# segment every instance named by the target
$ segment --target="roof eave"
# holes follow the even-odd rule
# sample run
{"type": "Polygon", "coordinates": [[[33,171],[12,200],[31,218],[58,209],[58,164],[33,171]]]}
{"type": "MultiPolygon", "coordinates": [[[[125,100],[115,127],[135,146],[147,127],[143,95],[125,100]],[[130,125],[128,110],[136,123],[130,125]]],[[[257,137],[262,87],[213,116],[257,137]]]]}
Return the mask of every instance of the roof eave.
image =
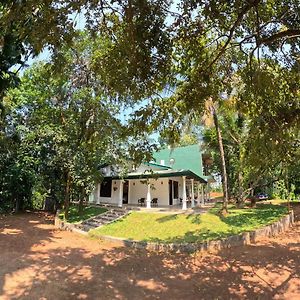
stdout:
{"type": "Polygon", "coordinates": [[[130,173],[125,176],[121,177],[122,176],[105,176],[105,178],[114,179],[122,179],[124,180],[129,179],[127,180],[134,179],[145,179],[152,178],[156,179],[160,178],[173,177],[184,176],[192,178],[190,179],[195,179],[200,182],[203,183],[207,183],[207,181],[203,178],[193,172],[189,170],[180,170],[176,171],[163,173],[152,172],[154,173],[133,174],[130,174],[130,173]]]}

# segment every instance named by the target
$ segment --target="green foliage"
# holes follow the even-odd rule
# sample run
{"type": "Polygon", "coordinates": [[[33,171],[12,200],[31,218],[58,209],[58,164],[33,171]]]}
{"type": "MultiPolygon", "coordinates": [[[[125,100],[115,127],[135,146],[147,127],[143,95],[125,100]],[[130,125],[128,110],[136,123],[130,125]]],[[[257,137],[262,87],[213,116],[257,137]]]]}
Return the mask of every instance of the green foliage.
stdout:
{"type": "Polygon", "coordinates": [[[285,200],[288,198],[288,191],[284,180],[278,180],[280,181],[276,182],[274,189],[274,194],[275,198],[279,198],[285,200]]]}
{"type": "Polygon", "coordinates": [[[32,193],[31,197],[32,207],[34,209],[38,209],[40,210],[44,208],[44,206],[46,199],[48,196],[48,192],[44,186],[42,184],[41,179],[39,182],[38,179],[37,179],[32,189],[32,193]]]}
{"type": "Polygon", "coordinates": [[[290,192],[291,192],[296,195],[299,195],[300,193],[300,166],[299,161],[296,156],[294,160],[288,167],[287,174],[288,184],[290,187],[290,192]]]}
{"type": "Polygon", "coordinates": [[[273,193],[274,198],[293,201],[297,198],[295,193],[296,189],[296,187],[293,183],[289,186],[288,187],[285,180],[279,180],[274,184],[273,193]]]}
{"type": "Polygon", "coordinates": [[[221,193],[223,192],[222,186],[215,186],[217,187],[214,186],[212,187],[210,187],[210,191],[212,192],[216,192],[221,193]]]}
{"type": "MultiPolygon", "coordinates": [[[[259,62],[264,68],[254,67],[258,62],[253,59],[252,66],[240,70],[232,76],[231,89],[225,91],[228,96],[219,100],[219,121],[222,131],[229,182],[231,196],[242,201],[252,191],[260,191],[272,186],[273,182],[285,177],[288,171],[298,160],[300,154],[297,145],[300,136],[299,127],[299,74],[293,69],[289,70],[273,61],[267,60],[259,62]]],[[[212,153],[215,162],[212,171],[220,173],[220,157],[218,151],[217,137],[214,129],[208,128],[204,134],[204,139],[208,148],[212,153]]],[[[279,194],[284,198],[288,195],[279,194]]],[[[286,184],[288,190],[291,184],[286,184]]]]}
{"type": "Polygon", "coordinates": [[[10,211],[14,208],[18,209],[29,208],[31,207],[30,199],[32,191],[32,187],[35,181],[35,162],[34,158],[30,157],[27,152],[23,152],[23,150],[20,146],[20,141],[18,136],[15,133],[14,135],[0,138],[0,175],[0,201],[1,210],[10,211]]]}
{"type": "Polygon", "coordinates": [[[294,201],[295,200],[296,200],[295,190],[296,188],[294,184],[291,184],[289,196],[288,196],[290,200],[294,201]]]}
{"type": "Polygon", "coordinates": [[[47,194],[48,193],[42,193],[39,191],[34,190],[31,197],[32,205],[33,209],[43,209],[45,200],[46,200],[47,194]]]}
{"type": "Polygon", "coordinates": [[[78,41],[78,49],[74,48],[64,52],[66,64],[62,73],[53,71],[54,65],[48,64],[42,64],[36,65],[26,72],[19,87],[10,91],[4,99],[4,104],[8,112],[6,122],[7,139],[15,146],[15,152],[4,151],[3,155],[11,154],[13,158],[9,158],[9,166],[3,166],[3,173],[12,173],[11,180],[2,184],[9,184],[7,191],[7,201],[14,202],[21,198],[23,203],[20,208],[31,207],[41,207],[45,198],[44,191],[38,188],[42,186],[56,202],[61,202],[65,196],[69,199],[70,195],[66,195],[66,185],[70,184],[72,197],[76,199],[85,198],[93,188],[95,181],[102,179],[98,167],[105,162],[121,163],[122,155],[125,151],[124,133],[125,129],[116,116],[119,111],[118,105],[109,102],[100,86],[94,73],[86,67],[86,62],[90,57],[80,58],[77,51],[84,49],[87,53],[90,48],[85,48],[87,38],[82,37],[82,41],[78,41]]]}
{"type": "MultiPolygon", "coordinates": [[[[221,117],[225,139],[231,182],[239,181],[239,191],[246,188],[253,178],[267,176],[274,167],[279,165],[278,174],[296,161],[299,156],[299,18],[299,0],[235,1],[216,0],[212,1],[179,1],[175,12],[171,1],[165,0],[158,1],[150,0],[111,1],[79,0],[54,1],[30,0],[26,2],[10,0],[0,2],[0,28],[2,33],[0,55],[0,111],[0,145],[10,144],[11,150],[5,147],[1,155],[1,198],[4,203],[18,203],[22,206],[26,205],[38,178],[42,174],[43,185],[55,199],[61,199],[70,185],[75,198],[88,193],[97,177],[97,166],[103,162],[113,162],[120,156],[120,165],[128,155],[138,162],[150,157],[147,153],[153,148],[148,138],[154,131],[159,131],[163,140],[169,143],[179,142],[187,122],[192,119],[199,121],[207,111],[206,102],[211,101],[221,108],[222,98],[237,98],[236,104],[230,113],[221,117]],[[36,67],[26,74],[19,89],[12,91],[5,97],[7,89],[18,84],[18,72],[12,69],[20,65],[27,56],[39,54],[47,46],[53,56],[50,64],[36,67]],[[88,36],[76,31],[74,15],[84,11],[88,36]],[[127,128],[119,119],[120,110],[125,107],[135,107],[127,128]],[[238,136],[240,145],[234,145],[231,134],[238,136]],[[124,147],[124,140],[131,144],[124,147]],[[244,121],[239,125],[240,115],[244,121]]],[[[296,172],[288,171],[298,191],[296,172]]]]}
{"type": "Polygon", "coordinates": [[[197,144],[199,143],[199,137],[194,133],[190,133],[188,134],[184,134],[180,139],[179,146],[185,146],[197,144]]]}

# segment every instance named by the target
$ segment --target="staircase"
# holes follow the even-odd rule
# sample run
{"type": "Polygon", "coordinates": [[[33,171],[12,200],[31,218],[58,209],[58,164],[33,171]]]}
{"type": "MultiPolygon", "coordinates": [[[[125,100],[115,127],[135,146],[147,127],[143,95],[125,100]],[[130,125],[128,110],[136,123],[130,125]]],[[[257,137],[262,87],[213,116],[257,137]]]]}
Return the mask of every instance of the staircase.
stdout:
{"type": "Polygon", "coordinates": [[[81,223],[76,225],[77,228],[83,231],[87,232],[92,229],[111,223],[126,216],[129,212],[130,211],[119,208],[113,208],[106,212],[86,220],[81,223]]]}

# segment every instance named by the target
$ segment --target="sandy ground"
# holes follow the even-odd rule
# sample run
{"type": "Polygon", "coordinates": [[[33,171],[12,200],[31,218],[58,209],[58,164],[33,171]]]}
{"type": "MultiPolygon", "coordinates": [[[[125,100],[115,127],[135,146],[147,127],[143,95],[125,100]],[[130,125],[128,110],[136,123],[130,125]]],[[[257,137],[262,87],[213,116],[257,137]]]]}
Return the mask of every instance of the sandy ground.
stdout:
{"type": "MultiPolygon", "coordinates": [[[[286,233],[272,239],[266,240],[254,245],[230,249],[217,254],[195,255],[163,254],[119,247],[115,245],[87,238],[78,234],[56,230],[52,224],[53,219],[42,214],[28,213],[16,216],[0,216],[0,299],[119,299],[291,299],[300,299],[300,220],[286,233]]],[[[300,216],[300,207],[296,207],[296,214],[300,216]]]]}

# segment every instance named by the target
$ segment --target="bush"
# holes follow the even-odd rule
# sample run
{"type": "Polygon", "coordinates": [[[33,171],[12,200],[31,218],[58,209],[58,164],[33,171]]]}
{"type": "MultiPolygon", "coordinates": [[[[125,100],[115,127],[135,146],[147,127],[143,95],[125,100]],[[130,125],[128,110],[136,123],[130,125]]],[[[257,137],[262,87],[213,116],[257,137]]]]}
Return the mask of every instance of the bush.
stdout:
{"type": "Polygon", "coordinates": [[[11,201],[6,201],[2,198],[1,200],[0,198],[0,213],[7,213],[12,211],[14,207],[14,203],[11,201]]]}
{"type": "Polygon", "coordinates": [[[32,208],[35,209],[43,209],[44,205],[44,202],[46,198],[47,194],[47,193],[44,194],[38,191],[34,191],[32,195],[32,208]]]}

